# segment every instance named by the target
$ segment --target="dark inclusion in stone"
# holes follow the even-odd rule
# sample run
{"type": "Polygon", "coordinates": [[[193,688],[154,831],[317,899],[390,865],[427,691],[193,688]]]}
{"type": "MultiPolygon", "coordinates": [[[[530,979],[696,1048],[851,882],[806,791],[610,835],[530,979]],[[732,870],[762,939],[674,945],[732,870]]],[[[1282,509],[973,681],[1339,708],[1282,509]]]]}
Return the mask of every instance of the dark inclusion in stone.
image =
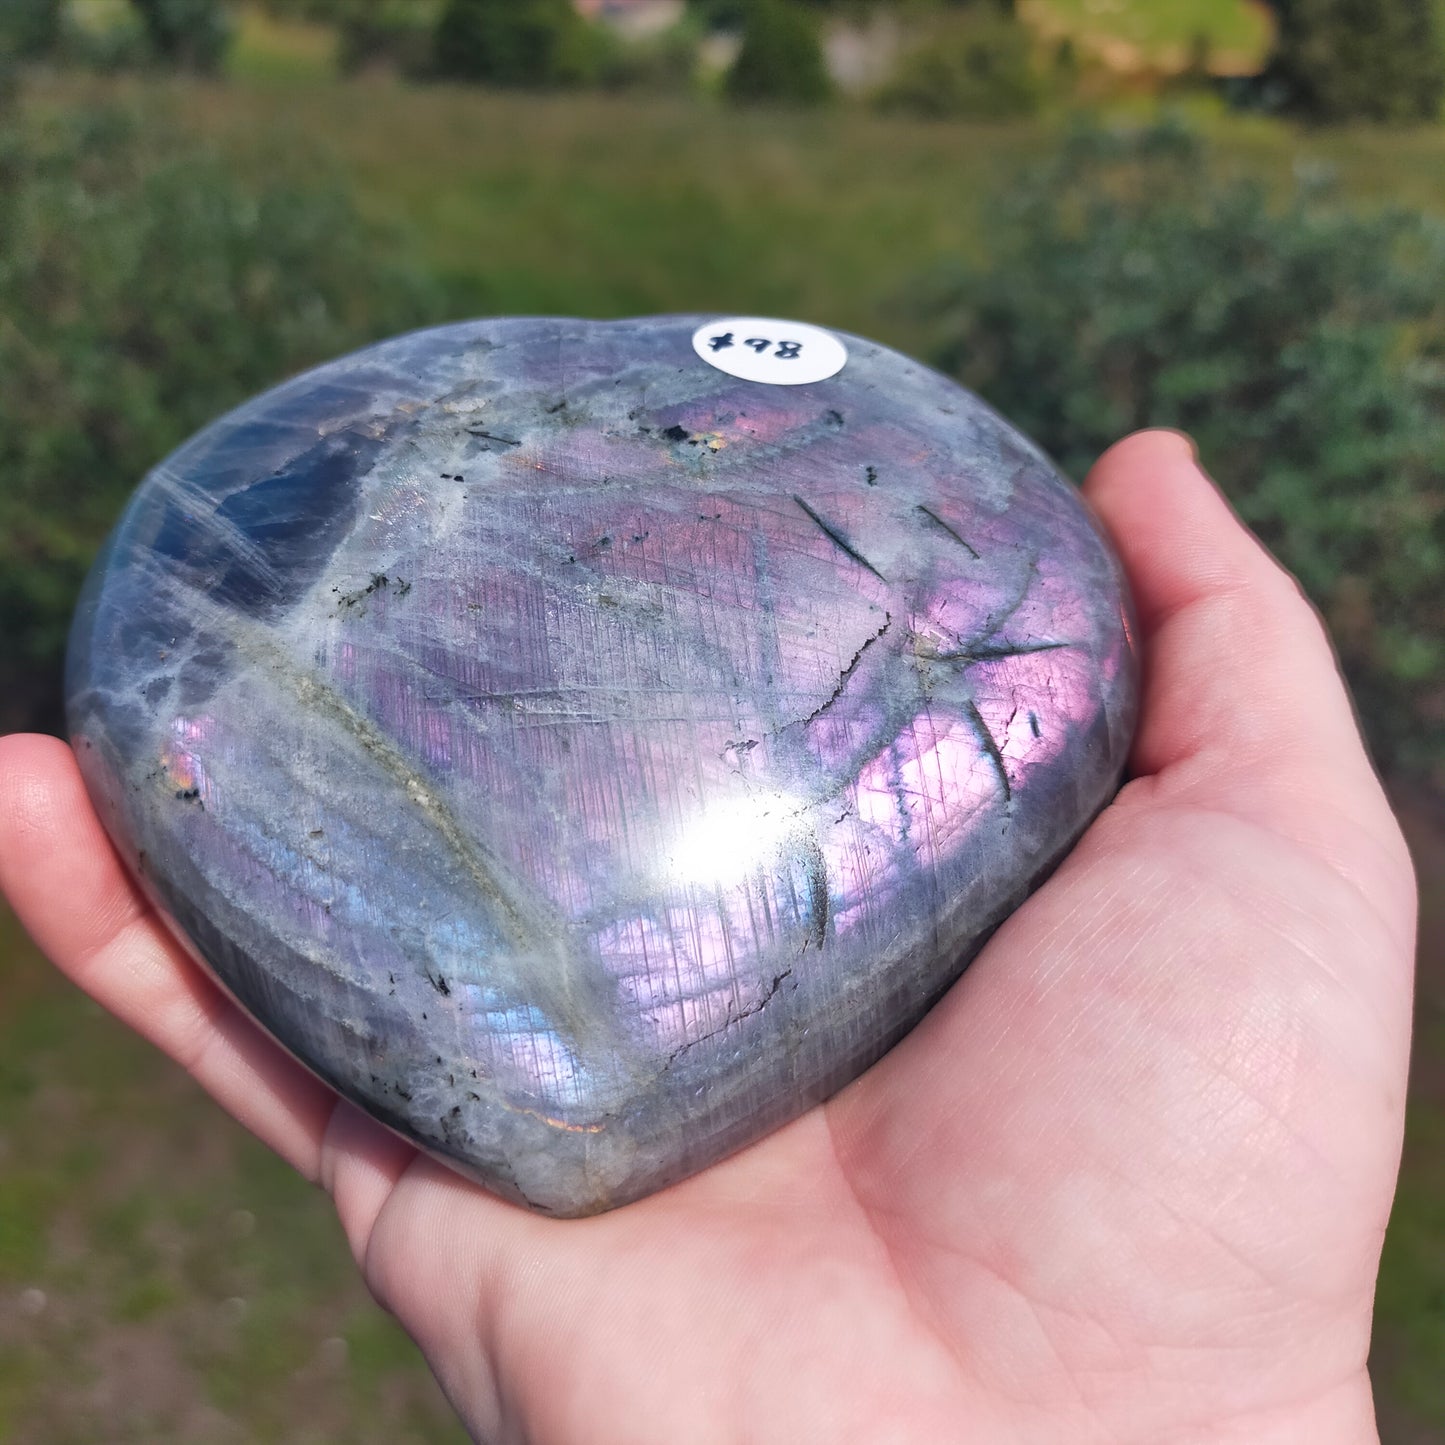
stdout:
{"type": "Polygon", "coordinates": [[[1132,730],[1136,687],[1120,572],[1074,492],[1035,447],[954,383],[879,345],[848,337],[849,362],[833,379],[790,388],[735,379],[699,361],[689,342],[700,317],[605,323],[527,319],[461,324],[399,338],[328,365],[271,391],[200,433],[146,477],[96,565],[74,625],[68,679],[71,729],[90,790],[121,852],[217,978],[292,1054],[373,1115],[500,1194],[551,1214],[577,1215],[625,1203],[696,1171],[832,1094],[898,1040],[945,991],[987,935],[1053,867],[1116,788],[1132,730]]]}

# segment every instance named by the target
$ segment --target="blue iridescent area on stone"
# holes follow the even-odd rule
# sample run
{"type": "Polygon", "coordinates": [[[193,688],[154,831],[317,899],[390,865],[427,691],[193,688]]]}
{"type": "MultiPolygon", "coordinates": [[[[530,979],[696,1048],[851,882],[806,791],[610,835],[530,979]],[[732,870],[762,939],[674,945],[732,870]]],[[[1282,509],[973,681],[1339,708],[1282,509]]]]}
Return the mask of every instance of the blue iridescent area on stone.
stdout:
{"type": "Polygon", "coordinates": [[[879,345],[848,337],[849,363],[830,380],[783,388],[728,377],[693,354],[694,316],[620,322],[515,319],[453,325],[392,340],[291,381],[210,426],[146,477],[97,562],[74,623],[68,682],[71,732],[91,794],[123,856],[215,976],[289,1051],[363,1108],[497,1192],[550,1214],[593,1213],[667,1185],[758,1137],[849,1082],[918,1021],[995,927],[1051,869],[1116,788],[1133,727],[1136,679],[1117,564],[1071,488],[1029,442],[956,384],[879,345]]]}

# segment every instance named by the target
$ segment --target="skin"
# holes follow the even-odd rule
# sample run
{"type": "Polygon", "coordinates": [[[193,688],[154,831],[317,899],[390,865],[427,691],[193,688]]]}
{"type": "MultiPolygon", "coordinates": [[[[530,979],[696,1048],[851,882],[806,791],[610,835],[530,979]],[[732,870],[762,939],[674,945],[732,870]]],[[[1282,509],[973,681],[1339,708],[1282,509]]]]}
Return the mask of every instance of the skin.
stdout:
{"type": "Polygon", "coordinates": [[[1409,1038],[1415,899],[1410,859],[1362,745],[1324,630],[1295,584],[1237,521],[1177,434],[1152,431],[1116,445],[1092,471],[1085,492],[1120,550],[1138,605],[1146,680],[1130,781],[1046,886],[1010,919],[946,999],[883,1061],[822,1108],[705,1173],[611,1215],[565,1223],[528,1215],[453,1176],[334,1096],[267,1039],[190,962],[130,883],[91,809],[66,745],[34,735],[0,739],[0,885],[40,946],[89,994],[184,1065],[225,1108],[330,1195],[368,1286],[415,1337],[477,1440],[535,1445],[902,1445],[907,1442],[1358,1444],[1378,1440],[1366,1367],[1375,1277],[1399,1161],[1409,1038]]]}

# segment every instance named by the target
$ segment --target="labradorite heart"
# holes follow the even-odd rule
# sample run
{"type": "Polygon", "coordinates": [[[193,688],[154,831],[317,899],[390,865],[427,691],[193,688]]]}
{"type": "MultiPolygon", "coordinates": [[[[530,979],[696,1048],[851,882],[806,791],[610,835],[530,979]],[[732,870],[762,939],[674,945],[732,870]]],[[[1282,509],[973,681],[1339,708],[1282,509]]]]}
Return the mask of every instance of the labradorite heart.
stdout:
{"type": "Polygon", "coordinates": [[[75,622],[68,678],[71,730],[92,796],[123,855],[215,976],[292,1054],[372,1114],[497,1192],[551,1214],[593,1213],[665,1186],[748,1143],[849,1082],[918,1021],[994,928],[1051,869],[1116,787],[1132,731],[1136,679],[1118,567],[1074,492],[1033,445],[953,382],[886,348],[849,336],[842,370],[825,380],[781,386],[727,375],[693,349],[700,316],[613,322],[517,319],[454,325],[402,337],[319,368],[262,396],[201,432],[145,478],[96,564],[75,622]]]}

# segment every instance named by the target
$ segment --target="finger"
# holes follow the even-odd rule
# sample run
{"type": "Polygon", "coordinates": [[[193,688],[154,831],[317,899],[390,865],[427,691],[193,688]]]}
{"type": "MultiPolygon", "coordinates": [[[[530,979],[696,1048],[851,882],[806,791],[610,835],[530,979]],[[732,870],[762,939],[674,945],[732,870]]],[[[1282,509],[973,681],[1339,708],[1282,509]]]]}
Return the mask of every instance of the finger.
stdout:
{"type": "Polygon", "coordinates": [[[0,738],[0,887],[31,936],[56,965],[96,1001],[180,1063],[229,1112],[308,1178],[318,1178],[321,1140],[336,1097],[253,1024],[184,952],[148,905],[121,864],[91,806],[70,749],[56,738],[23,735],[0,738]]]}
{"type": "Polygon", "coordinates": [[[1178,433],[1156,431],[1131,436],[1102,456],[1085,483],[1085,494],[1113,537],[1133,589],[1148,667],[1146,700],[1134,759],[1137,771],[1150,775],[1205,753],[1212,770],[1313,769],[1320,754],[1359,767],[1363,755],[1345,691],[1318,617],[1291,578],[1247,531],[1197,464],[1190,441],[1178,433]],[[1288,749],[1278,746],[1286,733],[1292,738],[1288,749]]]}
{"type": "Polygon", "coordinates": [[[1190,441],[1176,432],[1152,431],[1127,438],[1104,455],[1086,481],[1084,492],[1115,542],[1133,590],[1140,624],[1144,674],[1140,725],[1132,760],[1135,776],[1150,777],[1166,795],[1280,825],[1293,818],[1296,835],[1310,833],[1324,818],[1363,832],[1381,852],[1386,871],[1400,876],[1405,851],[1360,737],[1345,686],[1320,619],[1293,579],[1244,527],[1198,464],[1190,441]]]}
{"type": "Polygon", "coordinates": [[[380,1125],[347,1100],[339,1099],[330,1117],[321,1146],[319,1181],[332,1197],[355,1261],[371,1278],[368,1257],[374,1226],[397,1184],[418,1156],[418,1149],[380,1125]]]}

